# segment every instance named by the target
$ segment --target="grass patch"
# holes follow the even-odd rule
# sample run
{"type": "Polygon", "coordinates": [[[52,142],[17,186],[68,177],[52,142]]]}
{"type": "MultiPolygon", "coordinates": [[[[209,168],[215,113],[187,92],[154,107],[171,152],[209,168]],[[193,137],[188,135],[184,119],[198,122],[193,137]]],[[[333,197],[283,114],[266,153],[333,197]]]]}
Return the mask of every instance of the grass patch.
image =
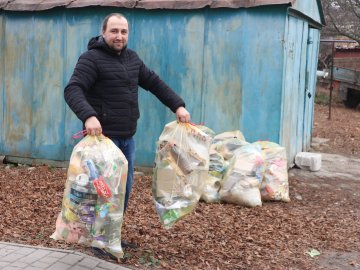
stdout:
{"type": "MultiPolygon", "coordinates": [[[[317,92],[315,96],[315,102],[316,104],[325,105],[329,105],[330,100],[330,96],[329,93],[319,92],[317,92]]],[[[339,104],[343,103],[342,98],[341,100],[340,96],[335,93],[333,93],[332,98],[332,104],[339,104]]]]}
{"type": "Polygon", "coordinates": [[[323,92],[317,92],[315,96],[315,103],[317,104],[324,105],[328,105],[330,100],[330,99],[329,95],[323,92]]]}
{"type": "Polygon", "coordinates": [[[149,250],[145,250],[142,255],[139,259],[139,263],[147,267],[151,267],[152,268],[156,267],[160,265],[160,261],[159,260],[155,258],[155,255],[153,251],[149,250]]]}

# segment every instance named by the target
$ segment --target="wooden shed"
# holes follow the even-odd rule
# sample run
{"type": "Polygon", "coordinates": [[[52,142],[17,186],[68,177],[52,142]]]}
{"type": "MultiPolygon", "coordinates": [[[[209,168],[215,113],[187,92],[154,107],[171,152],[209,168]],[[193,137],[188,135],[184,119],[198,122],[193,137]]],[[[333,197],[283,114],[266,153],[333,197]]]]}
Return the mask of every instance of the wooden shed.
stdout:
{"type": "MultiPolygon", "coordinates": [[[[270,140],[286,147],[291,165],[296,154],[309,148],[311,137],[317,61],[320,33],[324,20],[320,0],[200,0],[196,1],[176,0],[119,0],[115,1],[95,0],[0,0],[0,153],[15,161],[31,160],[35,162],[68,161],[74,142],[72,135],[82,129],[81,123],[66,105],[63,98],[63,90],[71,75],[79,55],[86,50],[88,39],[99,34],[103,18],[109,13],[120,12],[128,18],[130,25],[129,47],[137,51],[147,65],[157,72],[171,87],[185,99],[194,123],[203,123],[217,133],[240,129],[247,141],[270,140]]],[[[149,93],[140,89],[141,117],[138,124],[136,166],[152,166],[155,153],[155,144],[165,124],[174,120],[174,114],[149,93]]]]}

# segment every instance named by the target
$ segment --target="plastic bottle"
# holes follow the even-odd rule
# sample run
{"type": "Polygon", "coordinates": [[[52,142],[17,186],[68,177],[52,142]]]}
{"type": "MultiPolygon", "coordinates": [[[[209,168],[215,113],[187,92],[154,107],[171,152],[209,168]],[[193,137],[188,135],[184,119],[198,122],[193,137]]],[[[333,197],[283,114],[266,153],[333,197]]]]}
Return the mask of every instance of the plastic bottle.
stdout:
{"type": "Polygon", "coordinates": [[[87,174],[81,174],[77,175],[75,181],[72,183],[70,193],[70,199],[75,209],[76,213],[83,222],[91,226],[95,221],[95,207],[97,203],[98,196],[96,190],[93,185],[93,180],[97,178],[98,174],[93,161],[89,159],[84,161],[84,166],[87,174]]]}

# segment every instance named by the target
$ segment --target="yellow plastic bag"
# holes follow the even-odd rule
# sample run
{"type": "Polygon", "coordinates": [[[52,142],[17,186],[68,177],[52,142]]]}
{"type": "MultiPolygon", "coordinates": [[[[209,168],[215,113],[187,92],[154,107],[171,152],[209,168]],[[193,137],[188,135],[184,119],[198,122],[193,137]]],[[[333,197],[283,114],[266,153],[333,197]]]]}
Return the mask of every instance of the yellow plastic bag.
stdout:
{"type": "Polygon", "coordinates": [[[155,204],[156,210],[160,217],[161,222],[165,228],[169,228],[178,220],[193,210],[196,206],[200,198],[203,188],[204,180],[207,176],[209,167],[209,149],[211,141],[211,137],[195,126],[190,124],[178,123],[175,121],[169,123],[165,126],[157,144],[157,149],[153,179],[153,197],[155,204]]]}
{"type": "Polygon", "coordinates": [[[74,148],[70,159],[62,204],[62,209],[56,221],[56,229],[51,238],[73,243],[78,243],[103,249],[118,258],[123,257],[123,251],[121,245],[121,232],[127,174],[127,160],[119,148],[109,139],[109,138],[103,136],[87,136],[80,141],[74,148]]]}

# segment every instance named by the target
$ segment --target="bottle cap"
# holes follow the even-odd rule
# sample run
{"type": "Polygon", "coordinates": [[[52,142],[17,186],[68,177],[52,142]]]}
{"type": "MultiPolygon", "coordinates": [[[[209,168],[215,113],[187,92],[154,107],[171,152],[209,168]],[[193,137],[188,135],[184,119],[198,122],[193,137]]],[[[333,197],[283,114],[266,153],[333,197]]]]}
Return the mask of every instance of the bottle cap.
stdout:
{"type": "Polygon", "coordinates": [[[89,180],[89,178],[87,174],[80,174],[76,176],[76,183],[81,186],[86,186],[88,184],[89,180]]]}

